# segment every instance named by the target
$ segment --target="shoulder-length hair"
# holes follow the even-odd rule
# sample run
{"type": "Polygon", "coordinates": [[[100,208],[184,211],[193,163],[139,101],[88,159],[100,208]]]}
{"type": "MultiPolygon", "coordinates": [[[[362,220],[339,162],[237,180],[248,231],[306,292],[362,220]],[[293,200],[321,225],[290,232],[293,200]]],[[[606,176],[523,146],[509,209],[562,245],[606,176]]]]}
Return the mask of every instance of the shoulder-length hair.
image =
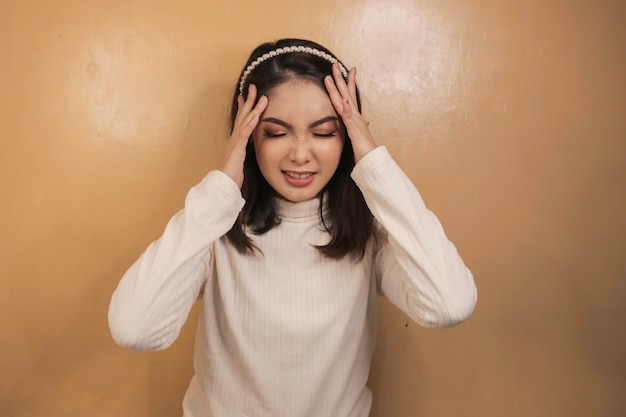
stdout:
{"type": "MultiPolygon", "coordinates": [[[[368,242],[375,234],[374,221],[361,192],[350,176],[355,163],[353,149],[347,131],[338,167],[333,176],[318,196],[320,200],[320,222],[330,236],[330,241],[325,245],[315,246],[324,256],[337,259],[349,255],[355,259],[361,259],[365,252],[368,242]],[[322,213],[326,206],[328,212],[322,213]]],[[[235,223],[226,236],[233,246],[241,253],[249,254],[257,250],[246,230],[258,235],[263,234],[280,224],[281,220],[276,212],[275,201],[275,192],[263,176],[258,166],[252,139],[247,146],[244,167],[244,178],[241,191],[245,204],[235,223]]],[[[325,92],[324,77],[331,74],[331,63],[322,57],[302,52],[293,52],[274,56],[262,62],[247,75],[242,93],[245,99],[248,93],[248,86],[253,83],[257,88],[257,98],[263,95],[268,96],[273,89],[289,80],[298,79],[308,80],[318,84],[325,92]]],[[[257,47],[252,53],[243,68],[232,98],[229,132],[232,132],[238,108],[237,100],[241,79],[246,68],[259,57],[277,48],[293,46],[311,47],[334,56],[328,49],[314,42],[297,39],[282,39],[275,42],[265,43],[257,47]]],[[[357,89],[357,103],[360,112],[361,104],[357,89]]]]}

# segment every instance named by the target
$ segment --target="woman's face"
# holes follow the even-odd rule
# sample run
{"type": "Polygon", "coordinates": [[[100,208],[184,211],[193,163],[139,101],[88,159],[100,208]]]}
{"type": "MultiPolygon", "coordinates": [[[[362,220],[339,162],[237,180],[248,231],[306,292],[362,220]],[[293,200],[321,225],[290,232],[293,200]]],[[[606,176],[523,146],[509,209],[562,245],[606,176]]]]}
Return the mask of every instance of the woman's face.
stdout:
{"type": "Polygon", "coordinates": [[[345,135],[343,127],[326,91],[312,81],[304,80],[291,80],[273,89],[269,95],[269,103],[252,135],[258,165],[263,176],[276,192],[285,199],[294,202],[302,202],[316,197],[329,181],[337,169],[342,151],[345,135]]]}

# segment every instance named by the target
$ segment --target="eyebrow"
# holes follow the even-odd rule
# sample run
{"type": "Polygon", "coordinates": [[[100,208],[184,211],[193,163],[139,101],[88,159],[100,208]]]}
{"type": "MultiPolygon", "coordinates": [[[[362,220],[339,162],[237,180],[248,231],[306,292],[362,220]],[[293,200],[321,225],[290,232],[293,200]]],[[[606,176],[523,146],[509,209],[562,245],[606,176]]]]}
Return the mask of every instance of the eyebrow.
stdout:
{"type": "MultiPolygon", "coordinates": [[[[309,126],[309,128],[314,128],[318,126],[322,125],[330,121],[337,121],[339,117],[333,116],[328,116],[313,122],[309,126]]],[[[292,129],[293,127],[292,125],[280,119],[279,119],[272,117],[262,119],[263,122],[267,122],[277,124],[283,126],[288,129],[292,129]]]]}

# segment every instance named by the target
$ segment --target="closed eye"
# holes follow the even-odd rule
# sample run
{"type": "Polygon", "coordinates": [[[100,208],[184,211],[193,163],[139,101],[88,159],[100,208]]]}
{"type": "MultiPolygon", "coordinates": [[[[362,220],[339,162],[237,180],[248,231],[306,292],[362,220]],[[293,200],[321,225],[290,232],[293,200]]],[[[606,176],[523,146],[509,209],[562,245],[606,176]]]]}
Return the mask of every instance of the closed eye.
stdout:
{"type": "Polygon", "coordinates": [[[286,133],[282,132],[271,132],[267,130],[265,130],[263,131],[264,137],[270,138],[274,138],[281,137],[286,135],[286,133]]]}
{"type": "Polygon", "coordinates": [[[337,130],[327,133],[313,133],[313,136],[318,137],[325,138],[329,138],[334,136],[337,134],[337,130]]]}

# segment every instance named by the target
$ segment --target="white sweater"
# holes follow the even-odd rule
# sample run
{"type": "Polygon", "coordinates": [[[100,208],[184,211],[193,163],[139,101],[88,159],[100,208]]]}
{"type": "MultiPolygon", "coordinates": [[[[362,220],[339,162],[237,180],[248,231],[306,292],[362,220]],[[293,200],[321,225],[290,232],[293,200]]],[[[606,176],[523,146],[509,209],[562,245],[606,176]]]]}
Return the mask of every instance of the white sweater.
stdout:
{"type": "Polygon", "coordinates": [[[203,304],[197,331],[194,359],[195,373],[184,399],[183,408],[185,417],[367,417],[371,406],[371,393],[366,386],[375,342],[377,293],[383,295],[419,324],[430,327],[445,327],[461,322],[472,313],[476,300],[476,288],[471,274],[446,236],[438,220],[424,205],[419,193],[382,146],[365,155],[351,173],[378,224],[388,235],[376,252],[371,244],[360,263],[349,258],[334,260],[323,257],[313,246],[328,243],[329,235],[320,228],[317,198],[300,204],[277,200],[282,223],[267,233],[252,238],[263,254],[241,255],[224,238],[245,203],[235,182],[220,171],[212,171],[188,193],[184,208],[171,219],[160,239],[152,243],[126,273],[112,297],[109,313],[109,321],[113,337],[120,345],[137,350],[157,350],[167,348],[176,339],[192,305],[200,296],[203,304]]]}

